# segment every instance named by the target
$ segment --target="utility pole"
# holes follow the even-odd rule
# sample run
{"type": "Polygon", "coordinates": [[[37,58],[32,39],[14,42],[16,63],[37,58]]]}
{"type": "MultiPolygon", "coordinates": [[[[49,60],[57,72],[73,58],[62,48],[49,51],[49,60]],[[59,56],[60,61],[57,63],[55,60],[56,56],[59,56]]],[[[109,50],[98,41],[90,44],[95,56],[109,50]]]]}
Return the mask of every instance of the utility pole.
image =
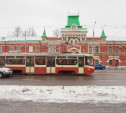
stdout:
{"type": "Polygon", "coordinates": [[[26,47],[27,49],[26,45],[27,47],[26,42],[26,30],[24,34],[25,38],[25,54],[26,52],[26,47]]]}
{"type": "Polygon", "coordinates": [[[94,30],[96,23],[95,21],[93,28],[93,46],[92,50],[93,56],[94,58],[94,30]]]}

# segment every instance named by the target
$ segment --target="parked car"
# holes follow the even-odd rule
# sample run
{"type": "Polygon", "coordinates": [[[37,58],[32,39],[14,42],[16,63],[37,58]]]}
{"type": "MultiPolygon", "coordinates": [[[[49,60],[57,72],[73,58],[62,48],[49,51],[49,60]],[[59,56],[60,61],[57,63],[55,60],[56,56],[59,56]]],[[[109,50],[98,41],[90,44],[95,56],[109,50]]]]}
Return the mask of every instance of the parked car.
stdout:
{"type": "Polygon", "coordinates": [[[10,76],[13,72],[10,68],[6,68],[2,66],[0,66],[0,78],[10,76]]]}
{"type": "Polygon", "coordinates": [[[95,69],[99,69],[102,70],[106,68],[106,66],[102,64],[95,64],[95,69]]]}

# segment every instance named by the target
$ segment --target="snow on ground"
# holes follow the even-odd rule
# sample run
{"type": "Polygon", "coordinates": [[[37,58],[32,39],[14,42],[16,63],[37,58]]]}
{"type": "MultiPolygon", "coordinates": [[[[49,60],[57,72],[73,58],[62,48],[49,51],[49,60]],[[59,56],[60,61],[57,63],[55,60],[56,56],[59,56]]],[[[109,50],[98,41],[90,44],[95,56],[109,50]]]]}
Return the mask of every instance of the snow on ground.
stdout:
{"type": "Polygon", "coordinates": [[[111,103],[126,102],[126,86],[18,86],[14,85],[10,86],[9,86],[4,85],[0,86],[0,99],[13,100],[29,100],[43,102],[61,102],[59,103],[68,102],[78,103],[93,102],[109,102],[111,103]]]}

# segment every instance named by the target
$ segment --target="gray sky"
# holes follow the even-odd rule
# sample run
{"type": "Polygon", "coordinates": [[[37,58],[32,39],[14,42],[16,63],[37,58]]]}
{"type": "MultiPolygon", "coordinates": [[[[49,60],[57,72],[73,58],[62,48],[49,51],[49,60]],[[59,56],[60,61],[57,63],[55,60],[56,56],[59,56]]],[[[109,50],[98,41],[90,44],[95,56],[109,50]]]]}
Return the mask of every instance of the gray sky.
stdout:
{"type": "Polygon", "coordinates": [[[126,40],[126,0],[0,0],[0,36],[5,36],[12,32],[16,26],[21,26],[24,30],[30,27],[34,27],[36,32],[39,36],[42,35],[44,27],[45,27],[47,34],[47,36],[53,36],[53,30],[59,28],[63,27],[67,24],[67,20],[68,12],[69,10],[69,14],[73,14],[71,13],[77,14],[79,11],[80,19],[80,24],[83,25],[87,25],[83,27],[89,28],[88,29],[88,36],[92,36],[92,28],[94,24],[95,20],[96,21],[95,32],[95,36],[99,36],[101,35],[102,27],[104,28],[105,32],[109,39],[113,40],[112,36],[113,37],[117,36],[118,37],[122,37],[119,39],[126,40]]]}

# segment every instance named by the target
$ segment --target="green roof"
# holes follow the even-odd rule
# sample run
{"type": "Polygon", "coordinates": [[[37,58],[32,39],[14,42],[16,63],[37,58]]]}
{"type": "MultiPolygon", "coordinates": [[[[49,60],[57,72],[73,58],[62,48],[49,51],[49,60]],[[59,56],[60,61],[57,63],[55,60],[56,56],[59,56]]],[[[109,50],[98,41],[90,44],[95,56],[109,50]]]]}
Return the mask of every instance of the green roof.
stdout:
{"type": "Polygon", "coordinates": [[[63,38],[61,37],[46,37],[49,38],[63,38]]]}
{"type": "MultiPolygon", "coordinates": [[[[86,31],[66,31],[69,32],[88,32],[86,31]]],[[[60,31],[63,32],[67,32],[65,31],[60,31]]]]}
{"type": "Polygon", "coordinates": [[[76,24],[78,28],[82,28],[82,26],[80,26],[79,17],[80,16],[68,16],[68,21],[67,26],[64,27],[69,28],[70,27],[74,24],[76,24]]]}
{"type": "Polygon", "coordinates": [[[102,38],[100,37],[85,37],[88,38],[102,38]]]}
{"type": "Polygon", "coordinates": [[[101,37],[106,37],[103,29],[102,32],[101,37]]]}
{"type": "Polygon", "coordinates": [[[44,28],[43,37],[46,37],[46,32],[44,28]]]}

